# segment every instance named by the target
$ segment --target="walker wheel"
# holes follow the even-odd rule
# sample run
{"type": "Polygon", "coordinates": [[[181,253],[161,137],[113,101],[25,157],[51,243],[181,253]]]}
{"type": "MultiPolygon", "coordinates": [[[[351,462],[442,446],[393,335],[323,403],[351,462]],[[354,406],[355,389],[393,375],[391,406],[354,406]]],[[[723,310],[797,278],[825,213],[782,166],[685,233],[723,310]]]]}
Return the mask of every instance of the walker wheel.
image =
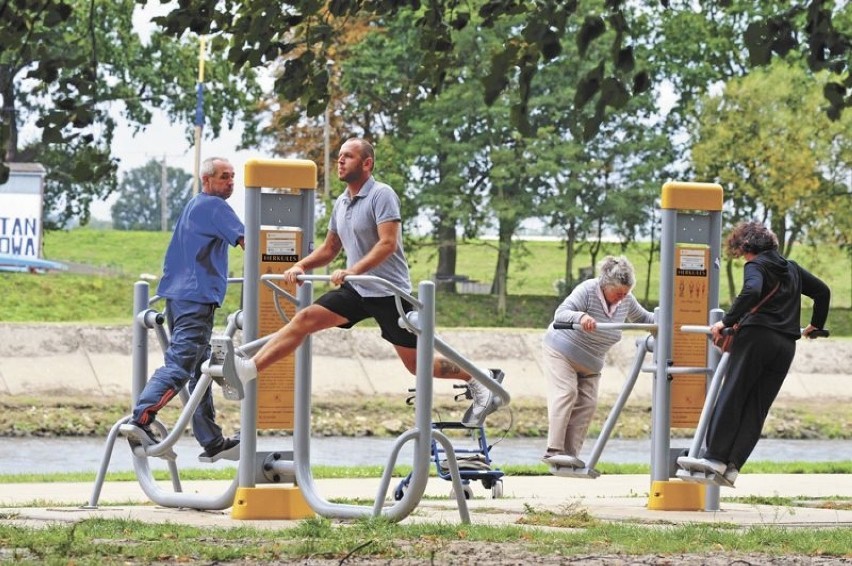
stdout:
{"type": "MultiPolygon", "coordinates": [[[[467,485],[463,485],[463,491],[465,499],[469,500],[473,499],[473,491],[469,484],[465,484],[467,485]]],[[[454,490],[451,490],[449,495],[451,499],[455,499],[456,495],[454,490]]]]}
{"type": "Polygon", "coordinates": [[[503,497],[503,484],[502,480],[497,479],[494,483],[491,489],[492,497],[494,499],[499,499],[503,497]]]}

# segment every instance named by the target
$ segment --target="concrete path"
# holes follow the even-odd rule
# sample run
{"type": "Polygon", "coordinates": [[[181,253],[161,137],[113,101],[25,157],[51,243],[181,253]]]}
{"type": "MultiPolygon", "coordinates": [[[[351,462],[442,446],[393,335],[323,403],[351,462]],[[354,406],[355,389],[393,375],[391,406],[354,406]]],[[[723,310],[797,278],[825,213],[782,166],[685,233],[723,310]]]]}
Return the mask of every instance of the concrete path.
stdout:
{"type": "MultiPolygon", "coordinates": [[[[815,475],[743,475],[737,481],[736,489],[722,488],[720,509],[711,511],[677,511],[648,509],[650,484],[648,475],[624,475],[602,476],[594,480],[551,477],[504,477],[504,496],[496,500],[478,483],[473,484],[474,497],[468,504],[472,524],[514,524],[531,510],[568,514],[582,509],[601,520],[650,524],[729,523],[741,526],[762,525],[830,527],[852,527],[852,511],[803,506],[765,505],[730,502],[724,498],[753,496],[793,498],[805,502],[829,496],[852,497],[852,474],[815,475]]],[[[57,522],[76,522],[90,517],[132,519],[149,522],[221,527],[240,527],[248,525],[260,528],[278,529],[296,526],[297,521],[277,519],[259,521],[232,519],[230,510],[206,511],[160,507],[150,503],[136,482],[108,482],[104,487],[96,509],[83,508],[90,500],[93,484],[80,483],[0,484],[0,519],[3,523],[33,526],[57,522]]],[[[449,497],[450,482],[430,477],[424,499],[402,523],[427,522],[462,523],[456,500],[449,497]]],[[[316,480],[317,496],[328,501],[338,498],[356,499],[366,506],[377,497],[379,479],[316,480]]],[[[230,481],[189,481],[183,483],[183,492],[215,497],[228,489],[230,481]]],[[[161,489],[170,489],[168,482],[163,482],[161,489]]]]}

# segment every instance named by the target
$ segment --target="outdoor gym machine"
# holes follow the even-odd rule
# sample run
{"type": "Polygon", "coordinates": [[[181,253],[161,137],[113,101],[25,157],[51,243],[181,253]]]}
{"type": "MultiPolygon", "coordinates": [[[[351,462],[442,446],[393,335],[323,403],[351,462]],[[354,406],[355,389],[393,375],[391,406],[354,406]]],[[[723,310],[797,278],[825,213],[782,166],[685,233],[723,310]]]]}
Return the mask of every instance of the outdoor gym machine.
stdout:
{"type": "MultiPolygon", "coordinates": [[[[584,468],[561,467],[554,473],[563,476],[595,479],[600,475],[595,467],[641,371],[653,373],[652,416],[651,492],[648,507],[660,510],[718,510],[718,486],[689,483],[667,481],[677,475],[676,459],[684,450],[670,447],[672,425],[689,428],[696,426],[700,412],[704,410],[709,378],[719,363],[719,355],[703,337],[680,330],[685,325],[704,325],[720,320],[722,313],[718,306],[721,229],[722,190],[719,185],[700,183],[666,183],[662,189],[662,225],[659,305],[655,324],[599,323],[599,328],[648,330],[652,333],[636,340],[637,351],[631,371],[603,426],[584,468]],[[642,365],[647,352],[653,352],[653,363],[649,366],[642,365]]],[[[554,328],[572,328],[576,325],[554,323],[554,328]]]]}
{"type": "Polygon", "coordinates": [[[662,510],[718,510],[719,487],[671,480],[676,474],[676,460],[682,450],[672,450],[670,445],[671,427],[695,427],[704,404],[709,380],[719,362],[719,356],[705,337],[680,331],[681,325],[711,324],[722,316],[718,306],[720,269],[723,191],[719,184],[670,182],[663,185],[661,200],[662,225],[659,306],[656,319],[658,327],[655,343],[655,371],[652,398],[652,433],[651,489],[648,508],[662,510]]]}
{"type": "MultiPolygon", "coordinates": [[[[419,503],[428,480],[432,438],[444,448],[462,522],[470,520],[455,452],[449,439],[431,426],[432,398],[432,369],[435,348],[486,386],[503,406],[510,402],[509,394],[487,374],[434,335],[434,283],[421,281],[417,299],[379,278],[367,276],[349,278],[385,288],[400,301],[408,301],[415,309],[406,315],[400,307],[400,324],[418,336],[415,427],[400,435],[389,458],[373,507],[331,504],[318,496],[310,469],[311,339],[307,338],[296,352],[248,384],[227,382],[223,368],[230,355],[252,356],[294,311],[312,304],[312,281],[329,281],[329,277],[305,275],[298,291],[279,288],[271,281],[312,249],[316,165],[306,160],[250,160],[245,166],[246,202],[246,225],[244,273],[243,284],[243,308],[229,317],[225,333],[211,340],[212,355],[191,397],[182,389],[185,406],[170,433],[160,421],[154,421],[163,440],[156,444],[132,444],[136,474],[145,494],[161,506],[216,510],[232,507],[233,519],[294,519],[320,515],[343,518],[382,516],[398,521],[406,517],[419,503]],[[227,399],[241,400],[241,441],[237,477],[225,492],[217,496],[182,493],[173,446],[186,429],[202,395],[214,380],[220,384],[227,399]],[[404,496],[391,506],[384,506],[396,459],[404,443],[415,441],[414,473],[404,496]],[[294,451],[257,452],[257,427],[294,429],[294,451]],[[154,481],[148,458],[161,457],[168,462],[174,492],[163,490],[154,481]],[[235,350],[232,338],[241,327],[243,345],[235,350]],[[261,294],[260,281],[271,289],[261,294]],[[279,302],[282,296],[288,298],[285,306],[279,302]],[[277,484],[260,488],[256,484],[277,484]]],[[[135,286],[133,338],[133,404],[147,383],[147,331],[155,330],[165,351],[167,344],[163,314],[151,310],[147,283],[139,282],[135,286]]],[[[105,456],[90,502],[90,508],[97,504],[114,443],[129,415],[116,423],[110,432],[105,456]]]]}
{"type": "MultiPolygon", "coordinates": [[[[234,383],[229,388],[242,394],[241,455],[238,473],[239,482],[231,517],[239,519],[287,519],[307,517],[316,513],[326,517],[347,518],[383,516],[394,521],[403,520],[420,502],[427,482],[432,437],[445,448],[462,521],[470,521],[455,454],[448,438],[431,427],[433,358],[436,347],[449,359],[467,371],[492,391],[502,404],[509,404],[509,394],[487,374],[434,336],[434,283],[427,281],[421,282],[417,299],[379,277],[354,276],[347,279],[383,288],[396,298],[402,326],[417,335],[415,427],[399,436],[390,455],[373,506],[332,504],[319,496],[310,469],[311,360],[311,336],[306,338],[293,356],[278,363],[287,364],[278,374],[265,371],[257,379],[245,385],[234,383]],[[256,454],[256,431],[270,422],[280,428],[288,415],[292,415],[293,452],[266,455],[256,454]],[[389,506],[385,505],[394,466],[402,445],[414,440],[413,478],[403,498],[389,506]],[[257,483],[280,483],[292,480],[293,486],[256,487],[257,483]],[[415,309],[406,315],[400,307],[404,300],[415,309]],[[286,400],[290,403],[273,405],[274,400],[286,400]]],[[[246,163],[246,253],[242,319],[244,346],[235,349],[229,336],[214,338],[208,374],[228,380],[225,365],[233,354],[252,355],[278,327],[296,311],[313,303],[313,281],[330,281],[328,276],[302,275],[302,286],[279,287],[275,282],[288,267],[306,255],[312,249],[313,221],[313,190],[316,185],[316,167],[313,162],[300,160],[254,160],[246,163]],[[273,327],[262,328],[265,317],[273,321],[273,327]]]]}

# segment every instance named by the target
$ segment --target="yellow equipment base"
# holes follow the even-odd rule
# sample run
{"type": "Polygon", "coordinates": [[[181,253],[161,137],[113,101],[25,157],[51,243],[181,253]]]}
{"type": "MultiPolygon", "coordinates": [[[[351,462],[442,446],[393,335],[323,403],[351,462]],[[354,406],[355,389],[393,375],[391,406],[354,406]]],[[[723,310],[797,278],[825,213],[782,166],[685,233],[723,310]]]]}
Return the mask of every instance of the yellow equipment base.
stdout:
{"type": "Polygon", "coordinates": [[[298,487],[288,487],[271,488],[241,487],[237,489],[231,515],[233,519],[244,520],[289,520],[311,518],[315,516],[298,487]]]}
{"type": "Polygon", "coordinates": [[[648,509],[655,510],[686,511],[705,511],[705,485],[697,483],[689,483],[681,481],[653,481],[648,504],[648,509]]]}

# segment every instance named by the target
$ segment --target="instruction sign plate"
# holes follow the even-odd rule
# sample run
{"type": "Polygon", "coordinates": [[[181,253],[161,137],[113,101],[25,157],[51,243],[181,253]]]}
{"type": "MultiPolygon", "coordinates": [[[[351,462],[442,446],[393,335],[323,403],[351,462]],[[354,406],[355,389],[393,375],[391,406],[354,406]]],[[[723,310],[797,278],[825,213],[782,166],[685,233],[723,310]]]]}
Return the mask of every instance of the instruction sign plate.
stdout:
{"type": "MultiPolygon", "coordinates": [[[[710,252],[708,247],[678,246],[675,250],[675,267],[673,309],[674,324],[672,357],[675,367],[707,367],[707,337],[702,334],[683,333],[678,330],[681,325],[707,325],[709,312],[710,264],[710,252]]],[[[705,374],[677,374],[673,376],[671,391],[671,427],[691,428],[697,426],[705,400],[707,378],[705,374]]]]}
{"type": "MultiPolygon", "coordinates": [[[[276,362],[259,375],[257,391],[257,430],[270,429],[281,429],[292,430],[294,421],[295,357],[291,355],[276,362]]],[[[260,232],[260,274],[281,274],[299,259],[298,251],[301,247],[302,231],[297,228],[271,229],[263,228],[260,232]]],[[[276,307],[275,292],[265,284],[259,284],[259,311],[258,316],[259,336],[265,336],[275,332],[287,322],[280,317],[279,308],[289,321],[295,314],[295,304],[281,296],[276,307]]],[[[293,296],[296,292],[296,284],[285,285],[282,281],[276,281],[277,285],[293,296]]]]}

